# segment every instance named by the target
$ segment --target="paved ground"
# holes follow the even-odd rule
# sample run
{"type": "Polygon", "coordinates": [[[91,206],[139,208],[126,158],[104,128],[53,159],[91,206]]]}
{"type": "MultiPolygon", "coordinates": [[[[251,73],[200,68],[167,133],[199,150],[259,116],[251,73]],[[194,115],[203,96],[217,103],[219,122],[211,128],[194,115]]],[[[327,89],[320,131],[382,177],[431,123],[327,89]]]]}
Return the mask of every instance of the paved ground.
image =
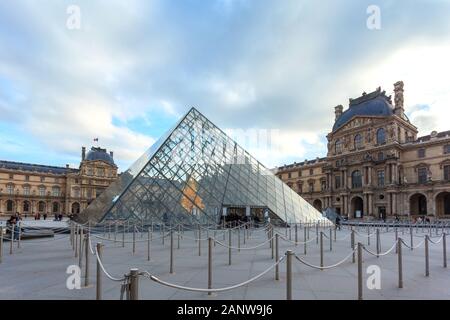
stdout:
{"type": "MultiPolygon", "coordinates": [[[[10,243],[5,242],[3,246],[3,260],[0,266],[0,299],[95,299],[95,285],[96,263],[94,255],[90,255],[90,287],[74,290],[66,289],[67,266],[79,263],[74,256],[68,235],[59,235],[54,239],[23,241],[20,249],[15,246],[13,255],[9,254],[10,243]]],[[[120,277],[134,267],[147,271],[165,281],[183,286],[207,288],[207,241],[202,241],[201,256],[198,255],[198,245],[193,238],[193,231],[186,231],[180,242],[181,248],[177,250],[177,235],[174,236],[175,274],[169,274],[169,238],[163,246],[161,239],[153,240],[151,247],[151,261],[147,261],[147,247],[146,234],[138,235],[136,254],[132,255],[132,244],[128,243],[122,248],[122,234],[117,235],[118,243],[93,237],[92,243],[101,242],[105,244],[103,255],[104,264],[109,273],[116,277],[120,277]]],[[[381,290],[370,290],[364,286],[363,299],[450,299],[450,271],[443,268],[443,251],[441,242],[435,245],[430,243],[430,276],[425,278],[424,244],[412,251],[403,247],[404,289],[397,288],[397,256],[394,251],[379,258],[364,253],[363,265],[364,273],[369,264],[381,267],[381,290]]],[[[324,271],[311,268],[293,259],[293,299],[357,299],[357,264],[353,264],[351,258],[339,266],[324,271]]],[[[274,269],[246,286],[209,296],[205,293],[192,292],[165,287],[141,276],[139,286],[140,299],[286,299],[286,261],[280,264],[280,281],[274,280],[274,269]]],[[[270,267],[274,262],[271,258],[271,250],[268,243],[257,249],[236,251],[232,250],[232,265],[228,266],[228,250],[218,244],[213,248],[213,288],[220,288],[240,283],[260,273],[270,267]]],[[[350,234],[347,229],[337,232],[337,242],[332,241],[333,251],[329,251],[329,240],[324,238],[325,265],[330,265],[339,261],[350,253],[350,234]]],[[[314,239],[316,230],[311,229],[306,256],[303,251],[303,245],[296,246],[280,239],[280,256],[288,249],[295,251],[299,257],[315,265],[319,264],[319,246],[314,239]]],[[[103,276],[103,294],[105,299],[120,299],[120,283],[114,282],[103,276]]],[[[265,241],[268,236],[261,230],[254,231],[244,246],[241,233],[241,247],[254,246],[265,241]]],[[[388,250],[394,242],[394,232],[382,230],[381,237],[382,252],[388,250]]],[[[371,245],[367,246],[367,229],[363,228],[356,239],[375,252],[375,235],[371,239],[371,245]]],[[[425,233],[413,231],[415,246],[421,242],[425,233]]],[[[399,231],[399,235],[409,244],[410,236],[399,231]]],[[[233,246],[237,246],[237,232],[233,236],[233,246]]],[[[223,235],[219,232],[215,237],[223,242],[223,235]]],[[[131,241],[133,234],[127,234],[126,241],[131,241]]],[[[304,240],[299,228],[298,240],[304,240]]],[[[153,238],[161,237],[159,232],[154,232],[153,238]]],[[[436,236],[433,231],[433,240],[438,241],[440,236],[436,236]]],[[[365,272],[364,283],[369,276],[365,272]]],[[[291,230],[293,241],[295,230],[291,230]]],[[[207,237],[205,231],[201,237],[207,237]]],[[[283,235],[286,231],[279,229],[283,235]]]]}

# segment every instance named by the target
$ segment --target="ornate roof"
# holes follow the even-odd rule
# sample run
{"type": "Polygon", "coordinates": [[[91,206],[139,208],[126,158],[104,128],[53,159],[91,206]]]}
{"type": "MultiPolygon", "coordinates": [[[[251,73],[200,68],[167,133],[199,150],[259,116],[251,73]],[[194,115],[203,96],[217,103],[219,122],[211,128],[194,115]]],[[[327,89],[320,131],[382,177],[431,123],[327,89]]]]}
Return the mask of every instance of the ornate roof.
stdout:
{"type": "Polygon", "coordinates": [[[333,127],[333,131],[335,131],[341,127],[346,123],[352,118],[356,116],[390,116],[394,114],[394,107],[392,106],[391,97],[385,96],[385,91],[381,91],[381,88],[379,88],[373,92],[368,94],[364,93],[361,97],[354,99],[350,99],[349,103],[349,107],[335,122],[333,127]]]}
{"type": "Polygon", "coordinates": [[[90,161],[94,161],[98,160],[106,162],[114,166],[115,166],[115,164],[112,156],[104,149],[97,147],[92,147],[90,151],[87,154],[85,160],[90,161]]]}
{"type": "Polygon", "coordinates": [[[5,169],[21,171],[26,171],[42,173],[62,174],[71,173],[75,173],[79,171],[78,169],[63,167],[50,166],[34,164],[26,163],[15,162],[0,160],[0,169],[5,169]]]}

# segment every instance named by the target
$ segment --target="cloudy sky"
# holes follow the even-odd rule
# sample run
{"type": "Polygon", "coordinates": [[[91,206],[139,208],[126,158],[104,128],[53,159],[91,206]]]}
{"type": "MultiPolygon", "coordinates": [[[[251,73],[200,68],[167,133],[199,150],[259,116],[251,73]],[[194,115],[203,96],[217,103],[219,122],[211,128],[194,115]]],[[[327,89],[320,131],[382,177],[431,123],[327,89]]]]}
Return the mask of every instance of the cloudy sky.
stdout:
{"type": "Polygon", "coordinates": [[[335,104],[347,106],[349,97],[355,97],[381,86],[390,95],[397,80],[405,81],[406,112],[422,134],[449,129],[450,103],[450,1],[442,0],[341,1],[265,0],[87,0],[56,1],[46,0],[0,0],[0,159],[63,166],[67,163],[78,166],[81,146],[91,146],[97,136],[101,146],[113,151],[121,170],[125,169],[192,106],[196,107],[220,127],[231,130],[269,132],[276,147],[267,153],[259,152],[260,146],[244,145],[256,152],[258,159],[270,167],[326,155],[326,135],[333,125],[335,104]],[[373,31],[367,27],[369,5],[377,5],[381,11],[381,28],[373,31]],[[81,17],[79,30],[68,28],[68,19],[74,17],[67,10],[70,5],[79,6],[81,17]]]}

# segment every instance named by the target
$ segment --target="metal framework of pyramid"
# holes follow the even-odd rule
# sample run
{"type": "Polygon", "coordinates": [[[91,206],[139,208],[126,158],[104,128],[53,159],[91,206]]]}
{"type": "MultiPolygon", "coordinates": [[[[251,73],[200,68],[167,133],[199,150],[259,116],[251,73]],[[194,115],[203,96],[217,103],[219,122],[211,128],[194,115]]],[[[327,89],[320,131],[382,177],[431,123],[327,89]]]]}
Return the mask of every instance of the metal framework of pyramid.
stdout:
{"type": "Polygon", "coordinates": [[[172,224],[181,223],[192,224],[196,223],[217,224],[227,215],[227,210],[239,208],[245,211],[245,216],[259,217],[263,216],[289,223],[329,221],[318,211],[217,127],[196,109],[192,108],[176,125],[163,136],[79,215],[76,219],[81,222],[92,221],[97,222],[107,220],[135,220],[139,221],[172,224]]]}

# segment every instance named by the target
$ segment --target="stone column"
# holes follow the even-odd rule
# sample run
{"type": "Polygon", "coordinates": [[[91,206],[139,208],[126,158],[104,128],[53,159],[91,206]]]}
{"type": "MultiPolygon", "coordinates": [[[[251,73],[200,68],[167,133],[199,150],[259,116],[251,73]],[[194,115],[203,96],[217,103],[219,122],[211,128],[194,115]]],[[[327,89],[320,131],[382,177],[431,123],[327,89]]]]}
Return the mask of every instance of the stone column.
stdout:
{"type": "Polygon", "coordinates": [[[368,196],[369,202],[368,200],[369,204],[369,215],[373,215],[373,194],[369,194],[368,196]]]}

